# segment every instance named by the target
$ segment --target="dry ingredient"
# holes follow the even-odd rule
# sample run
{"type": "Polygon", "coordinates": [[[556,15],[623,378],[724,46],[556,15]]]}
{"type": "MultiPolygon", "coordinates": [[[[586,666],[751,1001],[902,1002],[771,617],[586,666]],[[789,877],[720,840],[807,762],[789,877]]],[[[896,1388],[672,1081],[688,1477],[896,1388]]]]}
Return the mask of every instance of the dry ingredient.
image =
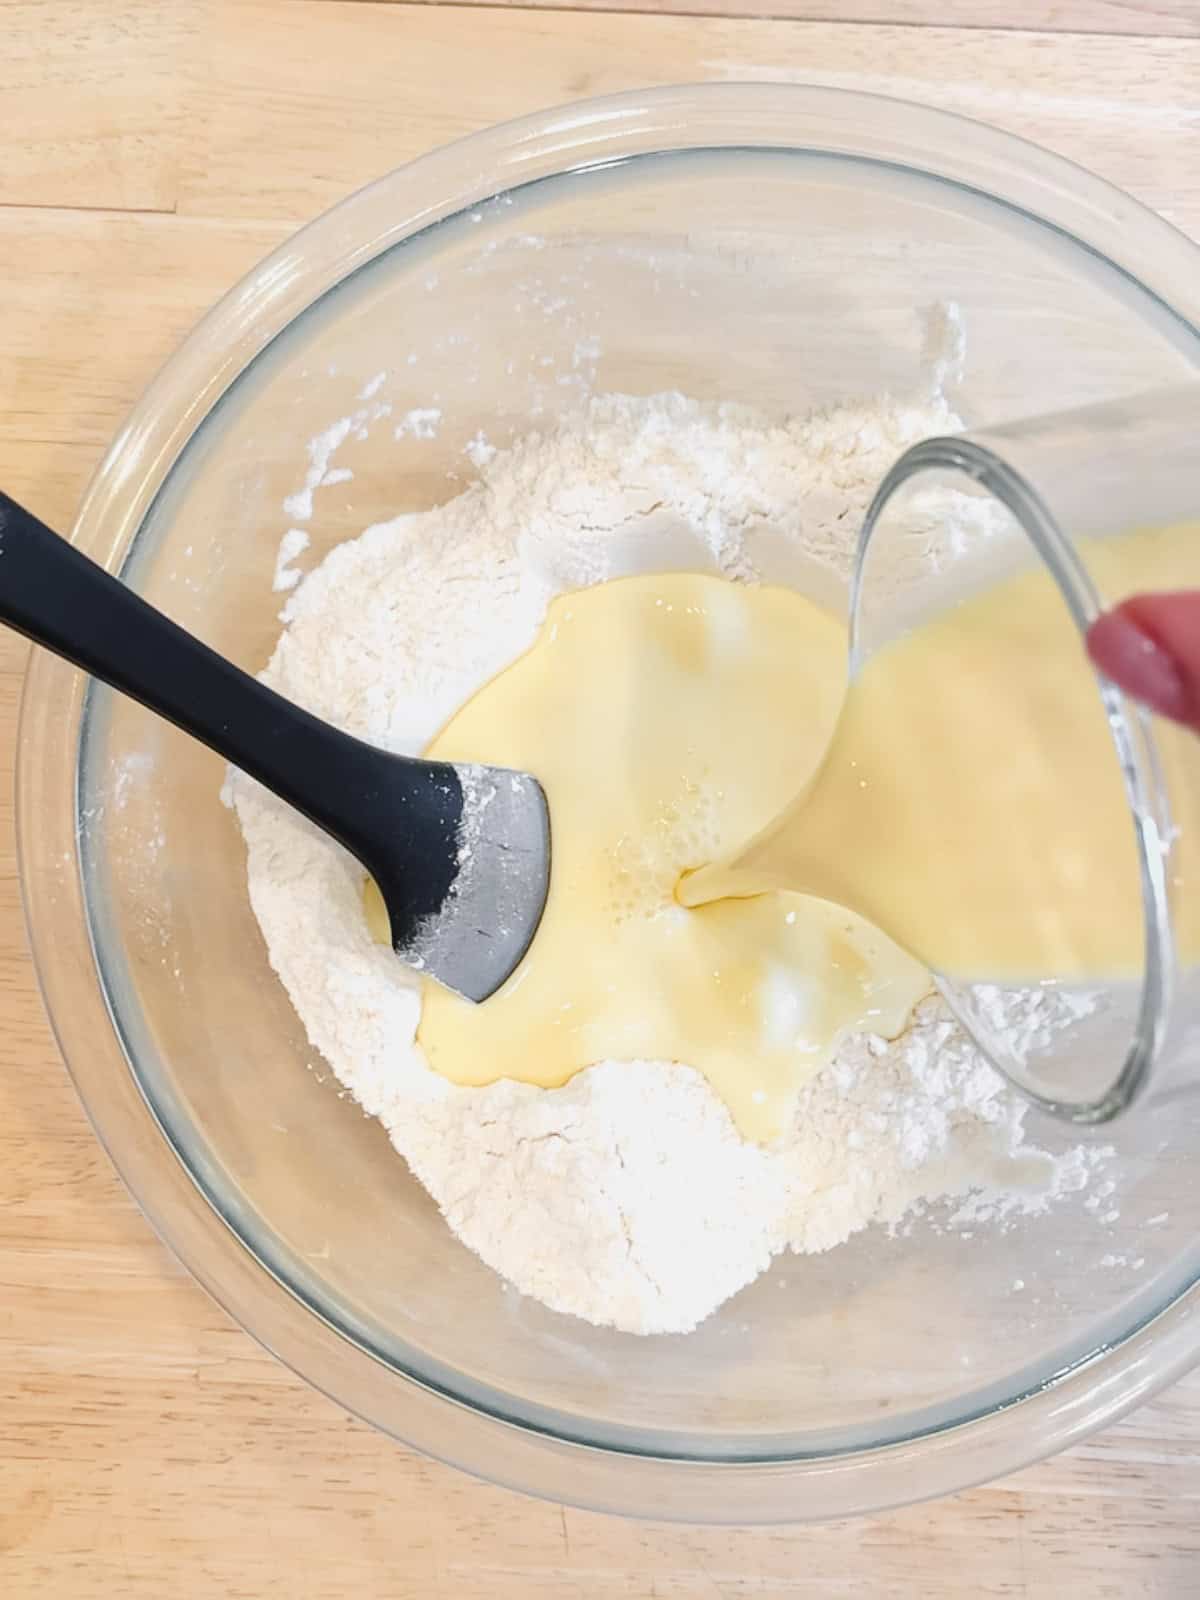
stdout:
{"type": "MultiPolygon", "coordinates": [[[[709,1084],[687,1064],[602,1061],[553,1091],[502,1080],[484,1088],[458,1088],[429,1070],[415,1041],[421,1002],[418,981],[372,940],[363,915],[359,866],[282,804],[239,776],[231,788],[248,847],[250,895],[271,959],[313,1043],[366,1112],[379,1118],[458,1236],[513,1285],[555,1309],[636,1333],[688,1331],[786,1250],[825,1251],[872,1224],[893,1226],[927,1202],[958,1196],[970,1222],[1038,1209],[1085,1185],[1104,1150],[1039,1151],[1024,1135],[1025,1108],[975,1052],[938,1000],[926,1001],[898,1041],[855,1035],[800,1096],[786,1133],[768,1148],[742,1140],[709,1084]]],[[[880,399],[775,423],[744,407],[704,405],[677,395],[595,397],[583,412],[479,461],[480,480],[443,507],[380,524],[332,552],[292,593],[265,681],[328,720],[396,752],[417,753],[472,693],[529,646],[553,594],[634,572],[708,569],[740,580],[790,584],[826,603],[843,600],[855,535],[873,488],[897,454],[918,438],[958,426],[939,394],[911,407],[880,399]]],[[[1060,1001],[1053,991],[1033,991],[1011,1003],[1014,1030],[1053,1029],[1060,1001]]],[[[969,505],[931,531],[925,559],[941,560],[969,536],[969,505]]],[[[307,476],[329,469],[323,438],[307,476]]]]}

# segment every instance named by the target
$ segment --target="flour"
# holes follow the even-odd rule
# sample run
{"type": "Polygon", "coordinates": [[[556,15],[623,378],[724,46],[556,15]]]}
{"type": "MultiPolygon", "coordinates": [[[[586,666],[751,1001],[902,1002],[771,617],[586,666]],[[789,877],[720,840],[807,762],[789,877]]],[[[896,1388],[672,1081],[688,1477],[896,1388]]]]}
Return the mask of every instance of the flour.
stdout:
{"type": "Polygon", "coordinates": [[[341,418],[311,440],[307,448],[309,463],[303,486],[285,499],[284,508],[288,515],[296,521],[308,521],[313,513],[313,491],[321,486],[333,456],[350,435],[355,423],[352,415],[341,418]]]}
{"type": "Polygon", "coordinates": [[[438,408],[414,408],[405,414],[394,428],[394,437],[399,440],[407,436],[418,440],[435,438],[442,418],[442,411],[438,408]]]}
{"type": "Polygon", "coordinates": [[[276,559],[273,583],[274,592],[283,592],[294,588],[303,576],[303,570],[292,563],[310,546],[310,537],[304,529],[292,528],[286,532],[281,540],[276,559]]]}
{"type": "MultiPolygon", "coordinates": [[[[314,494],[317,489],[348,481],[354,477],[352,470],[330,466],[334,456],[350,437],[360,440],[367,438],[371,423],[391,414],[391,404],[375,400],[339,419],[309,441],[307,448],[308,465],[302,486],[284,499],[283,508],[293,522],[306,522],[312,519],[314,507],[314,494]]],[[[377,386],[373,379],[359,398],[367,397],[367,389],[374,395],[377,386]]],[[[331,376],[336,369],[330,368],[331,376]]]]}
{"type": "MultiPolygon", "coordinates": [[[[317,1049],[368,1114],[378,1117],[457,1235],[505,1278],[554,1309],[637,1333],[688,1331],[786,1250],[824,1252],[872,1224],[895,1227],[924,1204],[954,1196],[963,1222],[1037,1209],[1084,1184],[1104,1152],[1076,1150],[1055,1158],[1026,1141],[1023,1105],[979,1057],[938,999],[925,1002],[899,1041],[855,1035],[800,1096],[787,1132],[770,1148],[744,1142],[706,1080],[686,1064],[603,1061],[552,1092],[505,1080],[484,1088],[456,1087],[429,1070],[415,1039],[421,1009],[418,980],[370,938],[360,902],[361,870],[337,845],[241,776],[231,786],[248,847],[250,896],[274,966],[317,1049]]],[[[442,507],[375,526],[335,550],[292,592],[265,680],[315,713],[391,751],[416,754],[466,698],[531,644],[552,595],[636,571],[712,570],[743,581],[783,582],[843,608],[857,530],[878,479],[907,444],[958,425],[939,391],[917,408],[882,401],[839,407],[776,424],[743,407],[703,405],[676,395],[595,398],[583,414],[501,452],[478,450],[479,481],[442,507]]],[[[979,501],[947,506],[949,550],[969,537],[979,501]]],[[[1054,1028],[1054,995],[1033,999],[1018,1026],[1054,1028]]],[[[328,438],[311,452],[305,496],[329,468],[328,438]]],[[[396,430],[417,435],[414,412],[396,430]]]]}

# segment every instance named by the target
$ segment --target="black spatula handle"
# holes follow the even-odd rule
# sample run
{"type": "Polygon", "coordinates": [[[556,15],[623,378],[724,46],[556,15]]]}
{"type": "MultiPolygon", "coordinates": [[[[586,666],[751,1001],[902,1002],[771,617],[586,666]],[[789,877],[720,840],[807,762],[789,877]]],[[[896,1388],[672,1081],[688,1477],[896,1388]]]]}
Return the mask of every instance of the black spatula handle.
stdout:
{"type": "Polygon", "coordinates": [[[458,870],[457,843],[463,800],[460,780],[453,766],[390,755],[337,730],[288,701],[204,645],[78,551],[0,491],[0,620],[176,724],[283,798],[349,849],[377,879],[392,913],[394,938],[401,941],[397,912],[415,923],[441,906],[458,870]]]}

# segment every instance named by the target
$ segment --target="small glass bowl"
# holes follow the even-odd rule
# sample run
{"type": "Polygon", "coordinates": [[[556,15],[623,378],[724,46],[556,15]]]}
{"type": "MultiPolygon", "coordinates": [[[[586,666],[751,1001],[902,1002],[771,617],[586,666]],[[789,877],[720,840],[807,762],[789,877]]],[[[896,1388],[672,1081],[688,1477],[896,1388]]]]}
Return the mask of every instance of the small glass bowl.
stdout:
{"type": "MultiPolygon", "coordinates": [[[[1194,524],[1200,541],[1200,382],[924,442],[906,450],[881,483],[861,534],[851,599],[851,677],[882,647],[997,581],[1043,568],[1062,596],[1062,625],[1083,635],[1105,607],[1162,584],[1134,563],[1115,593],[1096,570],[1105,543],[1145,530],[1194,524]],[[912,558],[938,505],[971,509],[957,524],[979,535],[942,569],[912,558]]],[[[1174,1101],[1200,1094],[1200,970],[1175,936],[1181,907],[1200,892],[1191,867],[1191,834],[1200,824],[1200,740],[1179,738],[1097,672],[1094,714],[1112,734],[1112,758],[1127,795],[1140,884],[1142,968],[1127,979],[1063,982],[1050,977],[1037,987],[937,979],[951,1009],[995,1067],[1042,1110],[1080,1126],[1109,1122],[1151,1092],[1174,1101]],[[1050,991],[1061,1018],[1057,1028],[1006,1029],[1003,1018],[1050,991]],[[1163,760],[1163,736],[1172,740],[1173,760],[1163,760]]],[[[1007,841],[998,838],[980,843],[1003,858],[1007,841]]],[[[1069,695],[1059,704],[1062,717],[1078,710],[1069,695]]]]}

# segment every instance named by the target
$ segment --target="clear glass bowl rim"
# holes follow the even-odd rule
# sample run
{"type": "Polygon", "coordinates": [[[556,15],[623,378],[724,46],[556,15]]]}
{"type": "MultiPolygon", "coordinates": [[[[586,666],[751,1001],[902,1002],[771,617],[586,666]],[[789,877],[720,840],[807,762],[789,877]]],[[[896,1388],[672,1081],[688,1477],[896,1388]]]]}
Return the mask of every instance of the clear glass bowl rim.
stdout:
{"type": "MultiPolygon", "coordinates": [[[[17,777],[18,856],[26,918],[38,978],[59,1045],[93,1125],[130,1190],[165,1242],[221,1305],[264,1346],[339,1405],[438,1458],[516,1488],[588,1507],[656,1518],[735,1523],[811,1520],[878,1510],[967,1487],[1054,1452],[1115,1419],[1200,1360],[1195,1322],[1200,1290],[1194,1286],[1085,1360],[986,1412],[904,1441],[847,1454],[764,1460],[681,1460],[581,1444],[491,1415],[395,1371],[346,1339],[292,1294],[224,1223],[175,1155],[138,1086],[107,1005],[82,887],[78,833],[78,758],[86,679],[63,663],[35,651],[22,698],[17,777]]],[[[214,307],[151,383],[117,434],[83,498],[71,539],[110,570],[120,571],[155,494],[200,422],[264,346],[336,282],[404,239],[491,196],[546,176],[671,150],[769,148],[816,155],[835,154],[918,172],[1032,216],[1110,262],[1195,333],[1200,326],[1200,249],[1169,224],[1104,181],[1035,145],[959,116],[884,97],[806,86],[748,83],[686,86],[575,103],[495,127],[426,155],[359,191],[303,229],[261,263],[214,307]]]]}

